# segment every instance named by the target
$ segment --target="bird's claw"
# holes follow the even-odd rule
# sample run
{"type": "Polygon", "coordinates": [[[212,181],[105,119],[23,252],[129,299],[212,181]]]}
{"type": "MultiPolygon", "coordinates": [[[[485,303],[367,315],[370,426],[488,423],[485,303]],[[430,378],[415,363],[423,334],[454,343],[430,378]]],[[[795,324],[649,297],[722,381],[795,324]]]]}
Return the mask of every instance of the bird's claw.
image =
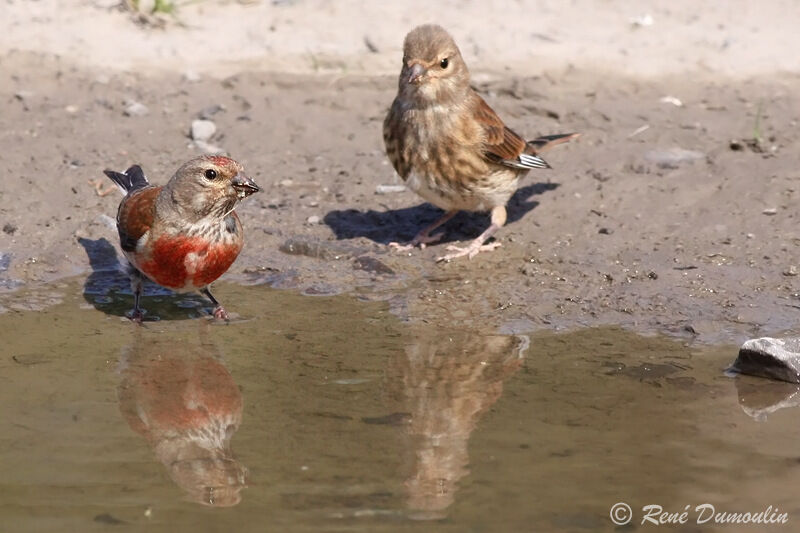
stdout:
{"type": "Polygon", "coordinates": [[[416,236],[409,242],[405,244],[401,244],[397,242],[390,242],[389,246],[399,251],[408,251],[413,249],[418,246],[420,249],[424,249],[428,244],[432,244],[438,242],[443,237],[444,233],[441,232],[433,235],[425,234],[419,234],[416,236]]]}
{"type": "Polygon", "coordinates": [[[501,243],[497,242],[486,244],[482,244],[474,243],[465,247],[460,247],[453,245],[448,246],[447,250],[454,252],[437,258],[436,262],[447,262],[460,257],[467,256],[469,260],[473,258],[482,251],[491,251],[501,246],[501,243]]]}
{"type": "Polygon", "coordinates": [[[126,313],[126,317],[135,323],[141,325],[143,321],[145,312],[141,309],[134,309],[126,313]]]}
{"type": "Polygon", "coordinates": [[[229,316],[228,314],[222,306],[218,306],[214,308],[213,313],[213,317],[216,319],[223,320],[227,322],[229,321],[229,316]]]}

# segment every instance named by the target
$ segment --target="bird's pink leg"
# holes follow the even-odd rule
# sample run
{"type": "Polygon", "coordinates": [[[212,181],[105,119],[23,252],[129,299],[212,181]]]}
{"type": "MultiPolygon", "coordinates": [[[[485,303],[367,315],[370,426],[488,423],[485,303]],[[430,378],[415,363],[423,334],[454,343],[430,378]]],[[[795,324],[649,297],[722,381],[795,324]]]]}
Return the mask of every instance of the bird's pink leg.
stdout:
{"type": "Polygon", "coordinates": [[[200,290],[205,296],[209,298],[214,305],[213,314],[214,318],[227,321],[229,320],[229,316],[225,309],[221,305],[218,301],[211,293],[208,287],[206,287],[200,290]]]}
{"type": "Polygon", "coordinates": [[[213,309],[213,314],[214,318],[221,320],[227,321],[229,320],[229,316],[225,309],[220,305],[218,305],[213,309]]]}
{"type": "Polygon", "coordinates": [[[498,242],[494,242],[489,244],[484,244],[493,234],[505,224],[507,217],[505,206],[497,206],[492,209],[491,216],[491,225],[480,236],[475,239],[466,247],[460,247],[452,245],[446,248],[453,252],[437,258],[437,262],[444,261],[449,261],[456,258],[466,256],[471,259],[481,251],[490,251],[502,245],[498,242]]]}
{"type": "Polygon", "coordinates": [[[458,213],[458,210],[446,211],[444,215],[422,230],[408,243],[404,245],[396,242],[389,243],[389,246],[400,251],[406,251],[412,249],[417,246],[424,249],[427,244],[431,244],[439,241],[444,234],[444,232],[434,235],[430,235],[431,232],[451,219],[458,213]]]}

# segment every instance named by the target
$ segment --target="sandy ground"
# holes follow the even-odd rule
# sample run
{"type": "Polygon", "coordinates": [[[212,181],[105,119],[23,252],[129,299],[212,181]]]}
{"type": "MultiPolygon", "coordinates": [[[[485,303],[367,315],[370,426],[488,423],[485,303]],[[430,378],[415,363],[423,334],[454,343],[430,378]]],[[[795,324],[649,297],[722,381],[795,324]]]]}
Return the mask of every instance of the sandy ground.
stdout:
{"type": "MultiPolygon", "coordinates": [[[[715,4],[605,1],[471,2],[319,2],[200,3],[184,6],[160,27],[144,24],[112,2],[72,3],[7,1],[0,41],[0,286],[7,290],[113,266],[113,216],[120,197],[88,182],[103,179],[102,170],[141,163],[154,183],[165,182],[178,165],[199,152],[187,136],[191,121],[204,113],[219,127],[212,141],[241,161],[264,190],[240,208],[249,243],[227,278],[320,294],[354,291],[369,299],[385,299],[404,317],[510,332],[616,323],[642,332],[665,332],[716,343],[792,329],[800,313],[795,205],[798,195],[800,58],[785,52],[800,45],[800,15],[791,2],[774,1],[759,5],[737,0],[715,4]],[[377,186],[399,183],[383,153],[380,124],[393,97],[403,35],[414,25],[433,20],[448,27],[461,45],[476,87],[513,128],[528,135],[582,131],[581,140],[553,151],[547,159],[556,170],[531,173],[511,202],[509,223],[497,236],[503,247],[470,260],[437,265],[443,244],[407,255],[389,251],[387,242],[410,237],[439,213],[409,192],[376,194],[377,186]],[[147,114],[127,116],[131,101],[146,105],[147,114]]],[[[473,238],[489,224],[487,215],[463,214],[448,224],[445,243],[473,238]]]]}

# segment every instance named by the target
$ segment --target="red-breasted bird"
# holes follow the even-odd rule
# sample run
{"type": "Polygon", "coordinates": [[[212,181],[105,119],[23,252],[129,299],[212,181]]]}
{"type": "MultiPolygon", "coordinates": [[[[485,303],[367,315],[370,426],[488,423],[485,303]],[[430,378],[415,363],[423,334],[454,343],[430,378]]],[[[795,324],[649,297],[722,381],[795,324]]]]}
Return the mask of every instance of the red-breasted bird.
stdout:
{"type": "Polygon", "coordinates": [[[177,292],[199,291],[210,299],[214,306],[213,317],[226,320],[229,316],[209,290],[209,285],[229,269],[243,247],[243,231],[241,223],[234,210],[239,201],[260,190],[253,180],[244,174],[242,165],[228,157],[218,156],[203,156],[185,162],[164,187],[150,185],[140,166],[134,165],[123,173],[107,170],[103,171],[127,194],[118,206],[117,225],[122,250],[131,265],[130,272],[135,306],[129,317],[139,323],[144,316],[139,304],[142,291],[142,275],[162,286],[177,292]]]}
{"type": "Polygon", "coordinates": [[[508,127],[470,85],[469,71],[453,38],[441,26],[423,25],[412,30],[405,38],[403,62],[397,95],[384,122],[383,134],[387,154],[395,169],[410,189],[432,204],[447,211],[442,217],[424,229],[406,246],[392,245],[404,249],[436,242],[443,234],[430,235],[432,231],[446,222],[461,210],[476,211],[491,211],[491,226],[466,247],[449,246],[450,253],[436,260],[448,260],[463,256],[473,257],[481,251],[495,249],[500,243],[484,244],[506,221],[506,204],[516,190],[520,179],[531,169],[551,168],[538,154],[551,147],[578,137],[576,133],[545,136],[528,142],[508,127]]]}

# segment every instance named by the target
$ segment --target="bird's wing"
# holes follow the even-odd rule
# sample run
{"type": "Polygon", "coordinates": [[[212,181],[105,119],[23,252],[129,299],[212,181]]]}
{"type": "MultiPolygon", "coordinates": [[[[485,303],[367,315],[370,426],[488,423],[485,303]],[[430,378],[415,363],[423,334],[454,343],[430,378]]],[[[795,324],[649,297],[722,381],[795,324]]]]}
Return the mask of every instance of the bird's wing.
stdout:
{"type": "Polygon", "coordinates": [[[405,136],[405,125],[401,119],[398,109],[399,105],[397,98],[393,103],[384,121],[383,130],[383,134],[386,152],[389,159],[398,174],[406,181],[410,173],[410,164],[404,154],[403,146],[401,144],[405,136]]]}
{"type": "Polygon", "coordinates": [[[155,201],[162,187],[150,186],[132,191],[121,203],[117,215],[117,226],[122,250],[130,252],[134,251],[139,240],[152,226],[155,215],[155,201]]]}
{"type": "Polygon", "coordinates": [[[104,173],[118,185],[124,194],[126,194],[131,191],[146,187],[149,183],[140,166],[138,165],[133,165],[123,173],[110,170],[104,170],[104,173]]]}
{"type": "Polygon", "coordinates": [[[534,154],[526,153],[527,142],[512,130],[508,128],[494,111],[481,97],[475,94],[476,104],[474,108],[474,114],[475,118],[482,128],[484,133],[484,154],[490,161],[514,168],[525,170],[535,168],[550,168],[546,161],[534,154]]]}
{"type": "Polygon", "coordinates": [[[571,133],[567,134],[559,134],[543,136],[537,138],[529,141],[528,142],[527,152],[536,155],[555,146],[572,140],[580,136],[580,133],[571,133]]]}

